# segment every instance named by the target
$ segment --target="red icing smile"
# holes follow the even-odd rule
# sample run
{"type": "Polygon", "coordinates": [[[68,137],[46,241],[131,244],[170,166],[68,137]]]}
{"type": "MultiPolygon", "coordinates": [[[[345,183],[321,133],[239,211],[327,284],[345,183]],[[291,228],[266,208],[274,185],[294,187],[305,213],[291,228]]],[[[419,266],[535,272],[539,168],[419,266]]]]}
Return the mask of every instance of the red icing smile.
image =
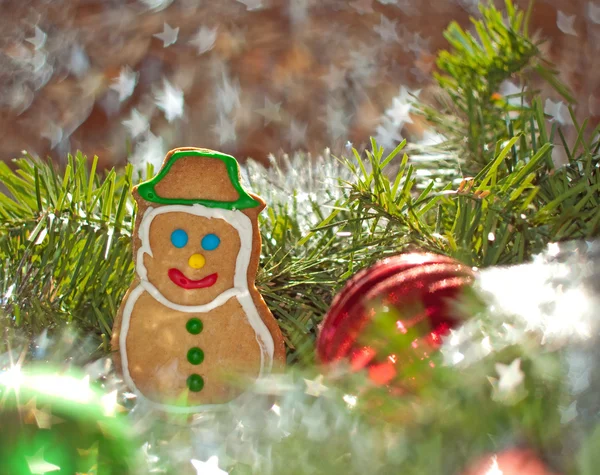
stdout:
{"type": "Polygon", "coordinates": [[[214,273],[203,278],[199,280],[192,280],[186,277],[180,270],[173,268],[168,270],[168,275],[172,282],[181,287],[185,289],[198,289],[210,287],[216,283],[218,277],[218,273],[214,273]]]}

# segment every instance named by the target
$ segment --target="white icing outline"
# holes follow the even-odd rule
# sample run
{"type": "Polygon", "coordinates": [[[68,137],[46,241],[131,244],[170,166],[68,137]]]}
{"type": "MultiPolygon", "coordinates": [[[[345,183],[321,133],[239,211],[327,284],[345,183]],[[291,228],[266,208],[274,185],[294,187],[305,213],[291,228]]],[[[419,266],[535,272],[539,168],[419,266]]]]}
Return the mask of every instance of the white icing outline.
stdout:
{"type": "Polygon", "coordinates": [[[131,314],[138,299],[144,292],[148,292],[153,298],[168,308],[187,313],[205,313],[224,304],[232,297],[236,297],[256,335],[256,339],[261,351],[261,363],[258,378],[271,370],[273,360],[274,348],[273,338],[261,318],[249,292],[247,282],[247,273],[252,251],[252,224],[250,218],[240,211],[209,208],[199,204],[192,205],[170,205],[147,209],[139,225],[138,234],[142,242],[137,254],[136,271],[140,279],[140,284],[133,289],[125,304],[119,339],[124,381],[138,397],[155,409],[177,413],[192,413],[223,408],[236,400],[223,404],[206,404],[194,406],[180,406],[158,403],[144,396],[134,383],[129,371],[126,344],[131,314]],[[237,257],[234,278],[234,287],[223,292],[207,304],[187,306],[171,302],[147,279],[147,270],[144,265],[144,254],[153,255],[150,246],[149,232],[152,220],[158,215],[171,212],[182,212],[212,219],[222,219],[237,230],[240,238],[240,250],[237,257]]]}

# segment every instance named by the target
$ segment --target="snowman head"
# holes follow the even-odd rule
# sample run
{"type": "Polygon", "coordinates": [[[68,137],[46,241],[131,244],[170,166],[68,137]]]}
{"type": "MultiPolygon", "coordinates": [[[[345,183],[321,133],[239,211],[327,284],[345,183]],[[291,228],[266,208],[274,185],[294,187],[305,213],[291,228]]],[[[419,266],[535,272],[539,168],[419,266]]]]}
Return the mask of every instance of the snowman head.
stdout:
{"type": "Polygon", "coordinates": [[[148,182],[142,184],[133,192],[140,208],[136,224],[137,236],[135,248],[136,270],[141,284],[164,305],[191,307],[220,305],[233,295],[238,295],[254,284],[254,277],[258,263],[260,236],[258,232],[257,217],[264,204],[244,190],[239,183],[238,163],[231,157],[200,149],[178,149],[169,153],[158,175],[148,182]]]}

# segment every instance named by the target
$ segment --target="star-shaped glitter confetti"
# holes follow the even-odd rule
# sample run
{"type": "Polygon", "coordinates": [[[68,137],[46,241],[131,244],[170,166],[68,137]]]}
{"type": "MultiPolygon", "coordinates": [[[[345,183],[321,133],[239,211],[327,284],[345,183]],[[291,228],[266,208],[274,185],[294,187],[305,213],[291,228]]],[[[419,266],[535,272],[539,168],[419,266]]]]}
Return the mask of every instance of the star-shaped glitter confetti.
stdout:
{"type": "Polygon", "coordinates": [[[565,147],[561,145],[555,145],[552,151],[552,162],[555,168],[559,168],[569,163],[569,158],[565,152],[565,147]]]}
{"type": "Polygon", "coordinates": [[[308,124],[304,123],[296,122],[295,120],[291,120],[290,127],[288,137],[290,144],[293,149],[305,143],[308,124]]]}
{"type": "Polygon", "coordinates": [[[572,394],[580,394],[585,391],[590,387],[590,381],[592,373],[591,363],[586,355],[580,352],[572,352],[567,357],[568,369],[567,378],[569,390],[572,394]]]}
{"type": "Polygon", "coordinates": [[[97,359],[87,364],[83,367],[85,374],[89,375],[92,380],[95,380],[106,377],[113,367],[113,363],[110,357],[97,359]]]}
{"type": "Polygon", "coordinates": [[[596,4],[592,2],[588,2],[587,11],[588,16],[591,21],[596,24],[600,24],[600,5],[596,5],[596,4]]]}
{"type": "Polygon", "coordinates": [[[421,89],[411,90],[407,89],[405,86],[401,86],[398,97],[397,98],[404,102],[408,102],[413,103],[417,102],[419,96],[421,92],[421,89]]]}
{"type": "Polygon", "coordinates": [[[443,359],[443,364],[446,366],[453,366],[457,365],[462,362],[465,358],[465,356],[458,348],[449,346],[442,347],[441,352],[443,359]]]}
{"type": "Polygon", "coordinates": [[[355,0],[349,4],[352,8],[356,10],[358,13],[362,15],[368,13],[373,13],[374,11],[372,5],[372,0],[355,0]]]}
{"type": "Polygon", "coordinates": [[[287,393],[294,390],[296,386],[290,376],[286,375],[270,375],[267,377],[258,379],[254,387],[254,391],[259,394],[280,395],[287,393]]]}
{"type": "Polygon", "coordinates": [[[290,19],[293,25],[297,25],[305,23],[308,17],[308,0],[290,0],[289,13],[290,19]]]}
{"type": "Polygon", "coordinates": [[[219,468],[218,463],[220,459],[216,456],[211,456],[205,463],[199,460],[193,459],[190,461],[196,470],[198,475],[227,475],[229,473],[219,468]]]}
{"type": "Polygon", "coordinates": [[[334,107],[329,103],[326,108],[325,118],[319,119],[326,124],[330,138],[334,141],[347,134],[349,119],[343,109],[338,107],[334,107]]]}
{"type": "Polygon", "coordinates": [[[410,51],[417,55],[430,52],[430,43],[431,39],[422,37],[420,33],[413,33],[412,40],[406,44],[409,52],[410,51]]]}
{"type": "Polygon", "coordinates": [[[35,423],[39,429],[51,429],[53,423],[58,423],[63,422],[60,418],[54,417],[49,407],[44,407],[38,410],[35,398],[33,398],[24,405],[22,411],[25,415],[24,419],[25,423],[30,424],[35,423]]]}
{"type": "Polygon", "coordinates": [[[173,44],[177,41],[179,31],[179,27],[173,29],[169,24],[165,22],[163,28],[163,32],[152,35],[162,41],[163,41],[163,47],[165,48],[173,44]]]}
{"type": "Polygon", "coordinates": [[[393,124],[391,120],[384,116],[381,122],[376,129],[376,139],[378,144],[386,149],[391,149],[395,148],[397,144],[401,142],[403,139],[399,132],[398,127],[393,124]]]}
{"type": "Polygon", "coordinates": [[[305,393],[311,396],[319,397],[327,391],[328,387],[323,384],[324,375],[319,375],[315,380],[311,380],[304,378],[304,380],[306,387],[305,393]]]}
{"type": "Polygon", "coordinates": [[[400,39],[396,30],[396,22],[388,19],[385,15],[381,15],[380,20],[380,24],[374,27],[374,31],[379,34],[383,42],[399,42],[400,39]]]}
{"type": "Polygon", "coordinates": [[[54,122],[48,122],[43,130],[40,135],[44,138],[49,139],[51,149],[53,149],[62,141],[63,137],[63,129],[54,122]]]}
{"type": "Polygon", "coordinates": [[[564,33],[570,35],[577,36],[577,33],[574,27],[574,23],[577,15],[567,15],[558,9],[557,14],[557,27],[564,33]]]}
{"type": "Polygon", "coordinates": [[[240,3],[241,3],[245,5],[247,10],[250,11],[261,9],[263,7],[262,2],[262,0],[236,0],[240,3]]]}
{"type": "Polygon", "coordinates": [[[498,389],[501,393],[508,394],[512,393],[524,382],[524,374],[520,368],[521,359],[517,358],[509,365],[498,363],[495,366],[496,371],[500,377],[498,381],[498,389]]]}
{"type": "Polygon", "coordinates": [[[114,390],[109,393],[102,396],[101,398],[101,402],[103,409],[104,413],[107,417],[111,417],[115,416],[117,412],[121,412],[123,409],[123,407],[117,403],[117,390],[114,390]]]}
{"type": "Polygon", "coordinates": [[[391,107],[386,111],[386,115],[390,118],[393,125],[399,127],[406,123],[413,123],[409,113],[413,105],[416,100],[414,96],[418,96],[420,94],[420,90],[412,92],[402,86],[399,95],[393,98],[391,107]]]}
{"type": "Polygon", "coordinates": [[[354,395],[350,394],[345,394],[342,399],[346,402],[347,406],[349,409],[353,409],[356,405],[358,401],[358,397],[354,395]]]}
{"type": "Polygon", "coordinates": [[[68,65],[69,70],[78,78],[83,78],[86,74],[90,67],[90,63],[89,58],[82,46],[76,43],[71,50],[68,65]]]}
{"type": "Polygon", "coordinates": [[[396,2],[396,6],[406,15],[416,15],[419,11],[414,0],[399,0],[396,2]]]}
{"type": "Polygon", "coordinates": [[[162,163],[166,151],[164,142],[162,138],[148,132],[145,137],[145,140],[138,143],[133,154],[128,160],[135,166],[137,170],[145,171],[148,163],[151,163],[157,169],[162,163]]]}
{"type": "Polygon", "coordinates": [[[86,473],[77,473],[77,475],[92,475],[97,473],[97,467],[99,455],[99,441],[96,441],[91,444],[89,448],[77,448],[77,451],[80,458],[78,465],[83,468],[83,467],[87,467],[86,473]]]}
{"type": "Polygon", "coordinates": [[[32,56],[29,57],[27,62],[31,65],[33,71],[38,73],[37,76],[40,77],[44,74],[40,72],[50,68],[49,74],[51,75],[53,69],[48,64],[48,60],[49,54],[43,49],[35,50],[32,56]]]}
{"type": "Polygon", "coordinates": [[[160,11],[164,9],[170,5],[173,1],[174,0],[140,0],[141,2],[147,6],[147,8],[153,11],[160,11]]]}
{"type": "Polygon", "coordinates": [[[163,89],[159,91],[155,94],[156,104],[165,114],[166,119],[170,122],[178,118],[183,116],[184,108],[184,99],[183,92],[179,89],[173,86],[168,80],[164,79],[163,82],[163,89]]]}
{"type": "Polygon", "coordinates": [[[61,470],[61,467],[50,463],[44,460],[43,451],[44,453],[44,449],[42,446],[33,456],[29,457],[25,456],[30,472],[35,475],[44,475],[44,474],[61,470]]]}
{"type": "Polygon", "coordinates": [[[500,469],[496,455],[493,455],[490,460],[489,462],[489,466],[485,468],[485,474],[483,475],[502,475],[504,474],[503,470],[500,469]]]}
{"type": "Polygon", "coordinates": [[[475,14],[478,12],[478,8],[480,1],[481,0],[458,0],[458,4],[462,6],[465,10],[470,13],[475,14]]]}
{"type": "Polygon", "coordinates": [[[421,68],[417,67],[413,67],[409,70],[413,75],[416,81],[420,84],[421,84],[425,83],[429,81],[431,77],[431,74],[424,72],[421,68]]]}
{"type": "Polygon", "coordinates": [[[219,144],[222,145],[231,144],[235,144],[237,139],[235,124],[233,121],[222,115],[219,115],[219,119],[216,125],[212,129],[214,133],[218,136],[219,144]]]}
{"type": "Polygon", "coordinates": [[[119,95],[119,101],[122,102],[132,95],[138,80],[138,73],[132,71],[129,66],[124,66],[121,70],[118,78],[114,80],[109,89],[115,90],[119,95]]]}
{"type": "Polygon", "coordinates": [[[522,88],[516,85],[512,82],[508,80],[506,80],[501,83],[499,92],[505,99],[507,103],[516,107],[527,106],[529,105],[527,103],[522,96],[525,89],[522,88]]]}
{"type": "Polygon", "coordinates": [[[25,111],[30,107],[32,103],[34,98],[34,94],[30,87],[24,83],[19,84],[15,84],[11,90],[10,97],[7,97],[7,102],[13,111],[18,115],[25,111]]]}
{"type": "Polygon", "coordinates": [[[159,462],[160,458],[151,452],[152,446],[149,442],[144,442],[141,448],[142,452],[145,460],[150,463],[154,463],[159,462]]]}
{"type": "Polygon", "coordinates": [[[573,401],[569,406],[565,407],[559,407],[559,410],[561,418],[561,424],[567,424],[577,417],[578,413],[577,408],[577,401],[573,401]]]}
{"type": "Polygon", "coordinates": [[[363,83],[363,84],[371,81],[375,73],[376,73],[377,65],[375,57],[376,53],[376,49],[365,45],[360,46],[362,47],[350,51],[348,61],[352,74],[352,78],[363,83]]]}
{"type": "Polygon", "coordinates": [[[47,37],[47,34],[43,31],[37,26],[36,25],[34,32],[34,36],[26,39],[26,41],[33,45],[36,50],[40,49],[45,45],[47,37]]]}
{"type": "Polygon", "coordinates": [[[572,119],[569,112],[566,107],[562,101],[555,102],[548,98],[545,103],[544,113],[552,117],[552,119],[558,122],[562,125],[572,125],[573,123],[572,119]]]}
{"type": "Polygon", "coordinates": [[[265,97],[264,107],[260,109],[256,110],[256,112],[264,117],[266,125],[272,122],[277,122],[281,121],[281,114],[280,110],[281,106],[281,102],[276,103],[272,102],[269,98],[265,97]]]}
{"type": "Polygon", "coordinates": [[[193,38],[188,43],[196,47],[198,56],[211,50],[214,46],[216,41],[217,35],[217,27],[211,28],[205,26],[201,26],[197,31],[193,38]]]}
{"type": "Polygon", "coordinates": [[[149,128],[149,122],[145,115],[141,114],[135,107],[131,111],[130,118],[122,121],[122,123],[128,130],[130,135],[134,140],[146,132],[149,128]]]}
{"type": "Polygon", "coordinates": [[[394,98],[392,105],[389,109],[386,110],[386,115],[390,118],[393,125],[400,128],[406,123],[413,123],[412,119],[410,116],[410,111],[412,107],[412,104],[408,102],[404,102],[397,98],[394,98]]]}
{"type": "Polygon", "coordinates": [[[336,90],[342,87],[345,81],[345,71],[331,64],[328,74],[320,77],[326,84],[329,90],[332,91],[336,90]]]}
{"type": "Polygon", "coordinates": [[[223,76],[221,84],[217,86],[217,110],[219,113],[228,114],[232,112],[235,108],[239,108],[241,104],[240,97],[241,90],[239,81],[231,82],[224,74],[223,76]]]}

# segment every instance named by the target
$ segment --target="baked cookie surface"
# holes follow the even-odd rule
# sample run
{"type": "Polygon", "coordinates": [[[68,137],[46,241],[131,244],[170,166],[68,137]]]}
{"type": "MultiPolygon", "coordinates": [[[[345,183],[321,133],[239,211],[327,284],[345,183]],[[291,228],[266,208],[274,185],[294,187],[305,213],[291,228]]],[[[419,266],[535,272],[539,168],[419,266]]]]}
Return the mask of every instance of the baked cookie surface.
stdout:
{"type": "Polygon", "coordinates": [[[169,152],[157,176],[133,189],[138,208],[133,239],[136,278],[124,299],[114,324],[112,345],[125,382],[135,394],[157,409],[181,413],[192,413],[214,408],[233,400],[244,392],[244,384],[283,365],[285,353],[281,331],[254,283],[260,252],[260,234],[258,228],[258,213],[266,206],[261,199],[245,191],[239,182],[239,168],[233,157],[207,150],[184,148],[169,152]]]}

